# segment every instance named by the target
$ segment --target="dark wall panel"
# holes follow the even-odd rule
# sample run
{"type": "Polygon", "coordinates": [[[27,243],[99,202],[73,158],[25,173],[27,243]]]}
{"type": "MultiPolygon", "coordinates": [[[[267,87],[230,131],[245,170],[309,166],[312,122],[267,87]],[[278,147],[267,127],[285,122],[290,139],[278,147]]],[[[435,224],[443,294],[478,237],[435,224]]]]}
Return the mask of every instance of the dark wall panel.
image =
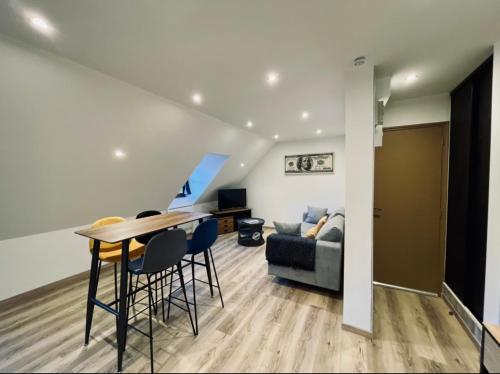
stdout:
{"type": "Polygon", "coordinates": [[[468,307],[478,320],[482,321],[483,316],[488,206],[491,119],[492,63],[492,58],[490,58],[451,93],[450,160],[447,245],[445,281],[464,304],[468,307]]]}
{"type": "Polygon", "coordinates": [[[465,85],[451,96],[450,145],[449,184],[448,199],[448,221],[445,281],[462,301],[465,297],[467,255],[466,250],[467,245],[468,209],[470,158],[471,127],[473,103],[473,85],[469,83],[465,85]]]}
{"type": "Polygon", "coordinates": [[[470,175],[471,181],[469,195],[469,215],[471,219],[469,223],[469,235],[467,243],[467,266],[466,273],[471,275],[466,282],[466,297],[465,302],[474,315],[481,320],[483,315],[486,259],[488,212],[489,178],[491,127],[492,70],[492,64],[486,64],[481,70],[475,80],[474,109],[474,116],[472,124],[470,175]]]}

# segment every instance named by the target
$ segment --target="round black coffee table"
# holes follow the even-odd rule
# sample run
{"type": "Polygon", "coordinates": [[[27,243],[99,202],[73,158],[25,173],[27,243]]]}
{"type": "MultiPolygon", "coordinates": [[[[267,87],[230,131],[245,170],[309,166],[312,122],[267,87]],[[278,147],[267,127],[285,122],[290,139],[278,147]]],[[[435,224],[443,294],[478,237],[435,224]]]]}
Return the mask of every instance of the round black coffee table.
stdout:
{"type": "Polygon", "coordinates": [[[246,218],[238,220],[238,244],[245,246],[259,246],[264,245],[265,241],[263,237],[263,226],[265,222],[263,219],[257,218],[246,218]]]}

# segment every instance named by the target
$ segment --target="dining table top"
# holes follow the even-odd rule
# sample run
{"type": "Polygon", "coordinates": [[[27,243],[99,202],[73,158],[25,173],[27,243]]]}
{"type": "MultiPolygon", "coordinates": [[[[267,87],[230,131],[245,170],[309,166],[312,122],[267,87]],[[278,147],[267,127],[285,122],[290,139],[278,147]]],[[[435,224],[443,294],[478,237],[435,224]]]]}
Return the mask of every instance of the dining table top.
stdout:
{"type": "Polygon", "coordinates": [[[87,228],[75,232],[75,234],[103,242],[110,243],[116,243],[131,239],[142,235],[149,234],[188,223],[204,219],[212,216],[212,214],[197,212],[171,212],[163,214],[137,219],[127,220],[127,221],[94,228],[87,228]]]}

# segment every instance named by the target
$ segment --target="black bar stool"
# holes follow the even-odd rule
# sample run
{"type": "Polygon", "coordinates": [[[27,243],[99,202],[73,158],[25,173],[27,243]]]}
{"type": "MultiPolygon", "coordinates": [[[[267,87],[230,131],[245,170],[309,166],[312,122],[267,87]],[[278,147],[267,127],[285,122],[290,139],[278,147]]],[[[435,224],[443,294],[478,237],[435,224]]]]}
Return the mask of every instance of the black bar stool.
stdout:
{"type": "MultiPolygon", "coordinates": [[[[152,285],[157,283],[157,277],[170,269],[170,276],[177,272],[184,295],[185,309],[177,304],[174,305],[188,312],[193,334],[197,333],[196,332],[187,297],[181,263],[182,259],[186,254],[187,250],[187,239],[185,231],[178,229],[173,230],[164,231],[154,236],[148,243],[143,258],[129,263],[130,282],[127,306],[127,314],[129,314],[130,307],[140,303],[144,298],[133,303],[132,298],[140,291],[147,290],[148,307],[136,313],[131,317],[127,316],[127,320],[134,318],[139,314],[147,310],[149,315],[149,334],[142,331],[129,324],[129,327],[150,338],[150,350],[151,372],[154,373],[153,343],[152,320],[152,310],[155,304],[152,285]],[[144,275],[147,277],[147,283],[133,290],[132,274],[137,276],[144,275]]],[[[164,315],[164,306],[163,287],[161,287],[163,315],[164,315]]]]}
{"type": "MultiPolygon", "coordinates": [[[[146,210],[148,211],[139,212],[141,213],[137,214],[136,219],[139,219],[154,216],[160,215],[163,214],[159,211],[155,210],[146,210]]],[[[136,237],[136,241],[146,246],[149,242],[157,233],[152,233],[154,234],[148,234],[136,237]]],[[[158,294],[157,283],[155,278],[155,298],[156,302],[154,307],[155,315],[157,314],[158,294]]],[[[137,276],[136,281],[136,288],[137,288],[139,280],[140,276],[137,276]]],[[[132,301],[135,302],[135,300],[132,301]]]]}
{"type": "MultiPolygon", "coordinates": [[[[218,235],[218,223],[217,219],[209,219],[199,224],[194,231],[192,239],[187,241],[188,246],[187,255],[191,255],[191,259],[185,259],[183,260],[189,264],[185,266],[191,265],[192,275],[192,280],[187,283],[192,282],[193,290],[193,303],[195,311],[196,336],[198,333],[198,321],[196,295],[196,281],[207,284],[210,286],[211,297],[215,296],[213,289],[215,286],[218,290],[222,306],[224,309],[224,303],[219,282],[211,247],[216,242],[218,235]],[[206,267],[208,283],[195,278],[195,265],[206,267]],[[204,254],[205,263],[195,262],[195,256],[202,253],[204,254]],[[216,280],[216,285],[213,284],[212,279],[210,260],[211,260],[216,280]]],[[[172,294],[172,289],[170,289],[170,294],[172,294]]],[[[172,278],[171,280],[171,288],[172,286],[172,278]]]]}

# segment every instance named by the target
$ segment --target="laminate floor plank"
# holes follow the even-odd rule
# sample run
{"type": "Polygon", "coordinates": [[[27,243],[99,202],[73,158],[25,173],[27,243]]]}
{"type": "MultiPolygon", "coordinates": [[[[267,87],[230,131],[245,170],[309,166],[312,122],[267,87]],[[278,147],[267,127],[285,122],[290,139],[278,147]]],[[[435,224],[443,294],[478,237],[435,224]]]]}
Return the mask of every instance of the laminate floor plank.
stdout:
{"type": "MultiPolygon", "coordinates": [[[[441,299],[380,287],[374,287],[374,338],[370,339],[342,329],[342,298],[327,291],[268,276],[264,247],[242,247],[237,244],[237,234],[222,235],[212,249],[225,303],[222,309],[216,288],[213,299],[206,285],[196,282],[200,333],[193,337],[187,314],[173,306],[170,319],[164,323],[161,319],[161,308],[153,323],[155,366],[157,372],[369,372],[375,371],[396,372],[463,372],[478,371],[479,353],[472,341],[441,299]]],[[[116,370],[115,318],[96,308],[90,345],[83,348],[87,280],[76,280],[18,305],[10,303],[3,311],[0,307],[0,372],[112,372],[116,370]]],[[[130,329],[123,366],[125,372],[149,372],[149,340],[130,329]]],[[[113,268],[104,268],[99,286],[99,297],[107,301],[114,297],[113,268]]],[[[135,326],[147,332],[147,315],[140,315],[134,322],[135,326]]],[[[207,281],[206,272],[198,266],[196,277],[207,281]]],[[[191,280],[191,269],[185,268],[185,278],[191,280]]],[[[192,299],[192,284],[187,284],[188,297],[192,299]]]]}

